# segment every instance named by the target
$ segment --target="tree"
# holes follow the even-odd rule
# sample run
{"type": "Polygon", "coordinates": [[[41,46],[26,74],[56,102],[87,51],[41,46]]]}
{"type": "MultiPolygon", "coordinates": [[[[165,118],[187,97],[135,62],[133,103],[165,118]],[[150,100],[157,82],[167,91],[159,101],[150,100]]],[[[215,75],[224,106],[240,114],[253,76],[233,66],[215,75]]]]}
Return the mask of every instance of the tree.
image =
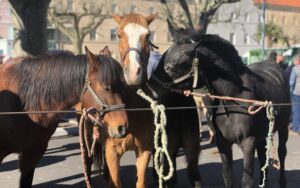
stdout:
{"type": "Polygon", "coordinates": [[[68,8],[64,8],[60,11],[57,10],[62,7],[55,7],[56,3],[54,2],[50,7],[48,13],[50,21],[54,24],[56,28],[69,38],[73,46],[73,52],[76,54],[82,54],[82,44],[86,35],[93,31],[106,19],[112,16],[103,13],[103,4],[99,7],[95,7],[93,1],[86,2],[88,1],[81,1],[81,5],[78,6],[83,8],[80,10],[68,10],[68,8]],[[71,24],[73,26],[70,26],[70,22],[71,24]]]}
{"type": "MultiPolygon", "coordinates": [[[[284,33],[281,27],[272,22],[265,24],[265,35],[267,39],[267,47],[272,47],[273,43],[277,43],[281,41],[282,41],[288,46],[286,47],[290,47],[289,41],[287,36],[284,33]]],[[[256,36],[258,41],[260,41],[262,36],[262,28],[263,30],[262,24],[259,24],[258,27],[257,31],[257,35],[256,36]]]]}
{"type": "Polygon", "coordinates": [[[35,55],[42,54],[47,52],[47,34],[46,30],[47,24],[47,11],[51,0],[8,0],[13,8],[13,14],[15,34],[14,51],[15,55],[35,55]]]}
{"type": "Polygon", "coordinates": [[[178,0],[178,2],[183,11],[181,15],[179,15],[179,19],[173,16],[170,8],[166,0],[160,0],[162,7],[162,8],[165,13],[167,18],[173,26],[173,27],[177,28],[179,24],[180,25],[184,25],[182,26],[185,27],[194,28],[198,30],[202,33],[206,33],[208,25],[214,18],[214,16],[218,9],[222,4],[229,3],[235,3],[241,1],[239,0],[213,0],[215,1],[207,0],[202,0],[200,4],[198,1],[195,1],[194,8],[195,6],[194,15],[194,19],[191,13],[190,9],[186,0],[178,0]]]}

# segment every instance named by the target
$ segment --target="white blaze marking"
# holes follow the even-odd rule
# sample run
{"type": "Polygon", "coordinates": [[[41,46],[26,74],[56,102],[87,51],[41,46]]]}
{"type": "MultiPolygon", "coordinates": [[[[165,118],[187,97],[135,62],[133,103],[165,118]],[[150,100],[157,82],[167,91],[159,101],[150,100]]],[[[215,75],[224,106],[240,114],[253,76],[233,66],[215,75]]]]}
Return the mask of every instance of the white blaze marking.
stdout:
{"type": "MultiPolygon", "coordinates": [[[[129,23],[124,27],[124,31],[127,35],[129,48],[136,48],[141,51],[140,37],[143,35],[148,33],[149,32],[148,29],[138,24],[133,23],[129,23]]],[[[129,66],[128,68],[129,72],[133,71],[133,74],[129,74],[133,77],[130,79],[136,80],[140,80],[142,76],[142,74],[136,75],[138,69],[141,68],[140,62],[141,60],[139,54],[135,51],[130,51],[128,55],[129,55],[129,59],[130,61],[129,66]]]]}

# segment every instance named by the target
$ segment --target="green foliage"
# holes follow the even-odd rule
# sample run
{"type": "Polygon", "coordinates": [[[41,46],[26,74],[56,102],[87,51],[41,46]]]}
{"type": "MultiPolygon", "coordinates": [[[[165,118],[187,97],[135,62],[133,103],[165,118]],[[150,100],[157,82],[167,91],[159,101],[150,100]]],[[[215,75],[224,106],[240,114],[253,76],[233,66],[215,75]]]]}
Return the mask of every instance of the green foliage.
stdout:
{"type": "MultiPolygon", "coordinates": [[[[285,41],[286,37],[281,27],[272,22],[265,24],[265,37],[269,38],[272,42],[276,43],[280,41],[285,41]]],[[[256,37],[258,41],[260,41],[262,36],[263,26],[261,23],[258,26],[256,37]]]]}

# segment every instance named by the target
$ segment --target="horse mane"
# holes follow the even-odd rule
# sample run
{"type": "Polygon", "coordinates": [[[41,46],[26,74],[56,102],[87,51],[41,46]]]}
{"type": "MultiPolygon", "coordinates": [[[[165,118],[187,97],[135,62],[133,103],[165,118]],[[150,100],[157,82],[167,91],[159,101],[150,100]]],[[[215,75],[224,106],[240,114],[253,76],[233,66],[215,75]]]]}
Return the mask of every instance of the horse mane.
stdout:
{"type": "MultiPolygon", "coordinates": [[[[78,102],[83,89],[85,79],[87,60],[85,55],[79,55],[75,56],[70,54],[61,54],[52,56],[46,55],[26,58],[19,63],[15,65],[10,75],[11,84],[15,84],[17,87],[17,93],[19,96],[23,105],[24,110],[30,111],[47,110],[58,110],[58,108],[71,106],[78,102]]],[[[111,58],[101,56],[97,56],[101,63],[99,66],[99,73],[98,73],[100,82],[108,84],[115,84],[119,78],[120,73],[115,61],[111,58]]]]}

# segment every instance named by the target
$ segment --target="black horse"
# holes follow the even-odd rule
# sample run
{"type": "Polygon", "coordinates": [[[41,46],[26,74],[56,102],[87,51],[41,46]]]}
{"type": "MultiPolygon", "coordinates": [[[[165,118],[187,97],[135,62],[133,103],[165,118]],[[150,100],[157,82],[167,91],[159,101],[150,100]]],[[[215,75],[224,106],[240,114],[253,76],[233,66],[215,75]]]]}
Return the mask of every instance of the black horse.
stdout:
{"type": "MultiPolygon", "coordinates": [[[[191,89],[195,75],[198,87],[206,86],[212,94],[224,96],[238,97],[246,99],[267,100],[276,103],[290,103],[288,86],[279,67],[274,64],[266,62],[254,64],[248,67],[243,64],[234,46],[229,42],[215,35],[201,35],[192,30],[184,29],[175,30],[174,28],[169,27],[175,42],[163,56],[157,68],[148,82],[148,88],[154,97],[160,98],[171,89],[191,89]],[[199,59],[199,65],[196,64],[194,58],[199,59]],[[192,67],[199,67],[196,69],[192,67]]],[[[246,104],[230,101],[214,100],[213,104],[219,107],[212,110],[213,124],[216,131],[216,141],[223,165],[223,174],[226,187],[233,187],[234,183],[233,172],[233,162],[232,145],[235,143],[239,145],[243,152],[243,159],[244,168],[242,180],[242,187],[254,187],[253,169],[254,163],[255,149],[257,150],[260,166],[264,165],[266,160],[265,149],[269,121],[267,119],[265,110],[260,111],[254,115],[249,114],[246,107],[239,106],[231,107],[226,107],[226,105],[246,104]]],[[[274,132],[278,130],[279,140],[279,145],[278,149],[280,164],[280,177],[279,182],[281,187],[286,187],[285,170],[286,144],[288,137],[288,127],[290,112],[290,107],[286,106],[274,106],[276,112],[274,132]]],[[[262,176],[262,170],[261,173],[260,183],[264,183],[262,176]]]]}

